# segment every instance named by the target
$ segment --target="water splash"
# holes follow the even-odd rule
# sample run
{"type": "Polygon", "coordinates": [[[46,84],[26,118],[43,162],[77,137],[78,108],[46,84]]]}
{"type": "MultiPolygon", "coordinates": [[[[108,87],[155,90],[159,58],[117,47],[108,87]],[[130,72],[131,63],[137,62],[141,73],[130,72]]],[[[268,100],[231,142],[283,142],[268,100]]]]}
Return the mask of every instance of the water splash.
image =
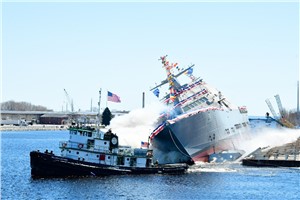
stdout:
{"type": "Polygon", "coordinates": [[[161,113],[165,108],[162,104],[151,104],[145,108],[137,109],[132,111],[126,115],[118,116],[112,119],[111,123],[109,127],[115,133],[119,136],[120,144],[123,145],[129,145],[138,149],[141,145],[141,141],[147,142],[150,134],[155,127],[158,121],[159,117],[161,113]]]}
{"type": "Polygon", "coordinates": [[[250,136],[252,137],[248,139],[240,142],[237,148],[240,149],[244,150],[246,153],[243,155],[247,155],[255,150],[260,147],[265,147],[269,146],[272,147],[279,146],[292,142],[296,141],[300,136],[300,130],[298,129],[279,128],[275,129],[269,128],[264,128],[266,129],[262,129],[255,133],[250,136]]]}
{"type": "Polygon", "coordinates": [[[190,173],[207,172],[228,173],[231,172],[237,172],[238,170],[235,165],[230,164],[218,163],[214,163],[200,162],[196,162],[195,165],[191,166],[190,167],[188,171],[190,173]]]}

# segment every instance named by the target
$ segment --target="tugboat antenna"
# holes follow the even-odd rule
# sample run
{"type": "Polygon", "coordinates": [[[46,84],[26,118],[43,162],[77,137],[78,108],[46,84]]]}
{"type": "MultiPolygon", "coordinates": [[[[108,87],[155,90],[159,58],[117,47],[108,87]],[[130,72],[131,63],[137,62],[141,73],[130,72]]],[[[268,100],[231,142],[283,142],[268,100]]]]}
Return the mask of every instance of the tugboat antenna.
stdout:
{"type": "Polygon", "coordinates": [[[98,125],[100,128],[100,121],[101,109],[100,105],[101,101],[101,89],[100,87],[99,94],[99,98],[98,107],[99,105],[98,112],[98,125]]]}

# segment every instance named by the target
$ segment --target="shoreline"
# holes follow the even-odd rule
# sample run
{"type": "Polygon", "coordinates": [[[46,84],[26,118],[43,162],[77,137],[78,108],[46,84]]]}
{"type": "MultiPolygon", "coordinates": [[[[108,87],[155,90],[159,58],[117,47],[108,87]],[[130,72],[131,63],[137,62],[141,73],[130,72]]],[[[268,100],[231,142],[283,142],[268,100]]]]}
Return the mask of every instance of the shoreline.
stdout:
{"type": "Polygon", "coordinates": [[[7,131],[60,131],[67,130],[68,128],[68,126],[64,125],[37,125],[19,126],[10,126],[12,125],[6,126],[5,125],[0,127],[0,132],[7,131]]]}

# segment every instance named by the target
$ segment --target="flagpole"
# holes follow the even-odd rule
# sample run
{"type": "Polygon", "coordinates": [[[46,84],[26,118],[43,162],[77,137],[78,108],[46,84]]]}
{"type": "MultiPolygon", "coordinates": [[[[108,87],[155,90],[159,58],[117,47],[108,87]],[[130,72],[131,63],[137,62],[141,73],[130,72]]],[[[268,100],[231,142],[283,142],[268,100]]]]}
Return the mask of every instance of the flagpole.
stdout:
{"type": "Polygon", "coordinates": [[[98,121],[100,127],[100,121],[101,109],[101,105],[100,107],[101,101],[101,89],[100,87],[99,94],[99,102],[98,103],[99,109],[98,113],[99,111],[98,116],[98,121]]]}
{"type": "Polygon", "coordinates": [[[106,107],[107,109],[108,96],[108,89],[106,93],[107,94],[106,103],[106,107]]]}

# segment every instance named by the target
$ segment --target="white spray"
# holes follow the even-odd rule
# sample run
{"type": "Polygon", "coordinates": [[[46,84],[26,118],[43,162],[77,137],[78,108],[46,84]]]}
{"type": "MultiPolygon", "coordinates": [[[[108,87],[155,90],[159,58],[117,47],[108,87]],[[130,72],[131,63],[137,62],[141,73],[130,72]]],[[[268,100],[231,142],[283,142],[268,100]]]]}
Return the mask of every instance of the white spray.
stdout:
{"type": "Polygon", "coordinates": [[[129,145],[133,147],[137,148],[141,147],[141,142],[148,142],[148,139],[156,124],[159,118],[160,114],[164,109],[163,104],[153,104],[143,108],[134,110],[129,113],[130,114],[115,117],[112,120],[109,128],[111,128],[113,133],[117,134],[119,138],[119,145],[129,145]]]}
{"type": "Polygon", "coordinates": [[[278,128],[279,129],[265,128],[251,135],[251,139],[247,140],[244,141],[240,143],[238,148],[244,150],[246,153],[243,155],[247,155],[249,154],[255,150],[260,147],[268,147],[266,146],[272,147],[279,146],[292,142],[296,141],[300,136],[300,130],[298,129],[278,128]]]}

